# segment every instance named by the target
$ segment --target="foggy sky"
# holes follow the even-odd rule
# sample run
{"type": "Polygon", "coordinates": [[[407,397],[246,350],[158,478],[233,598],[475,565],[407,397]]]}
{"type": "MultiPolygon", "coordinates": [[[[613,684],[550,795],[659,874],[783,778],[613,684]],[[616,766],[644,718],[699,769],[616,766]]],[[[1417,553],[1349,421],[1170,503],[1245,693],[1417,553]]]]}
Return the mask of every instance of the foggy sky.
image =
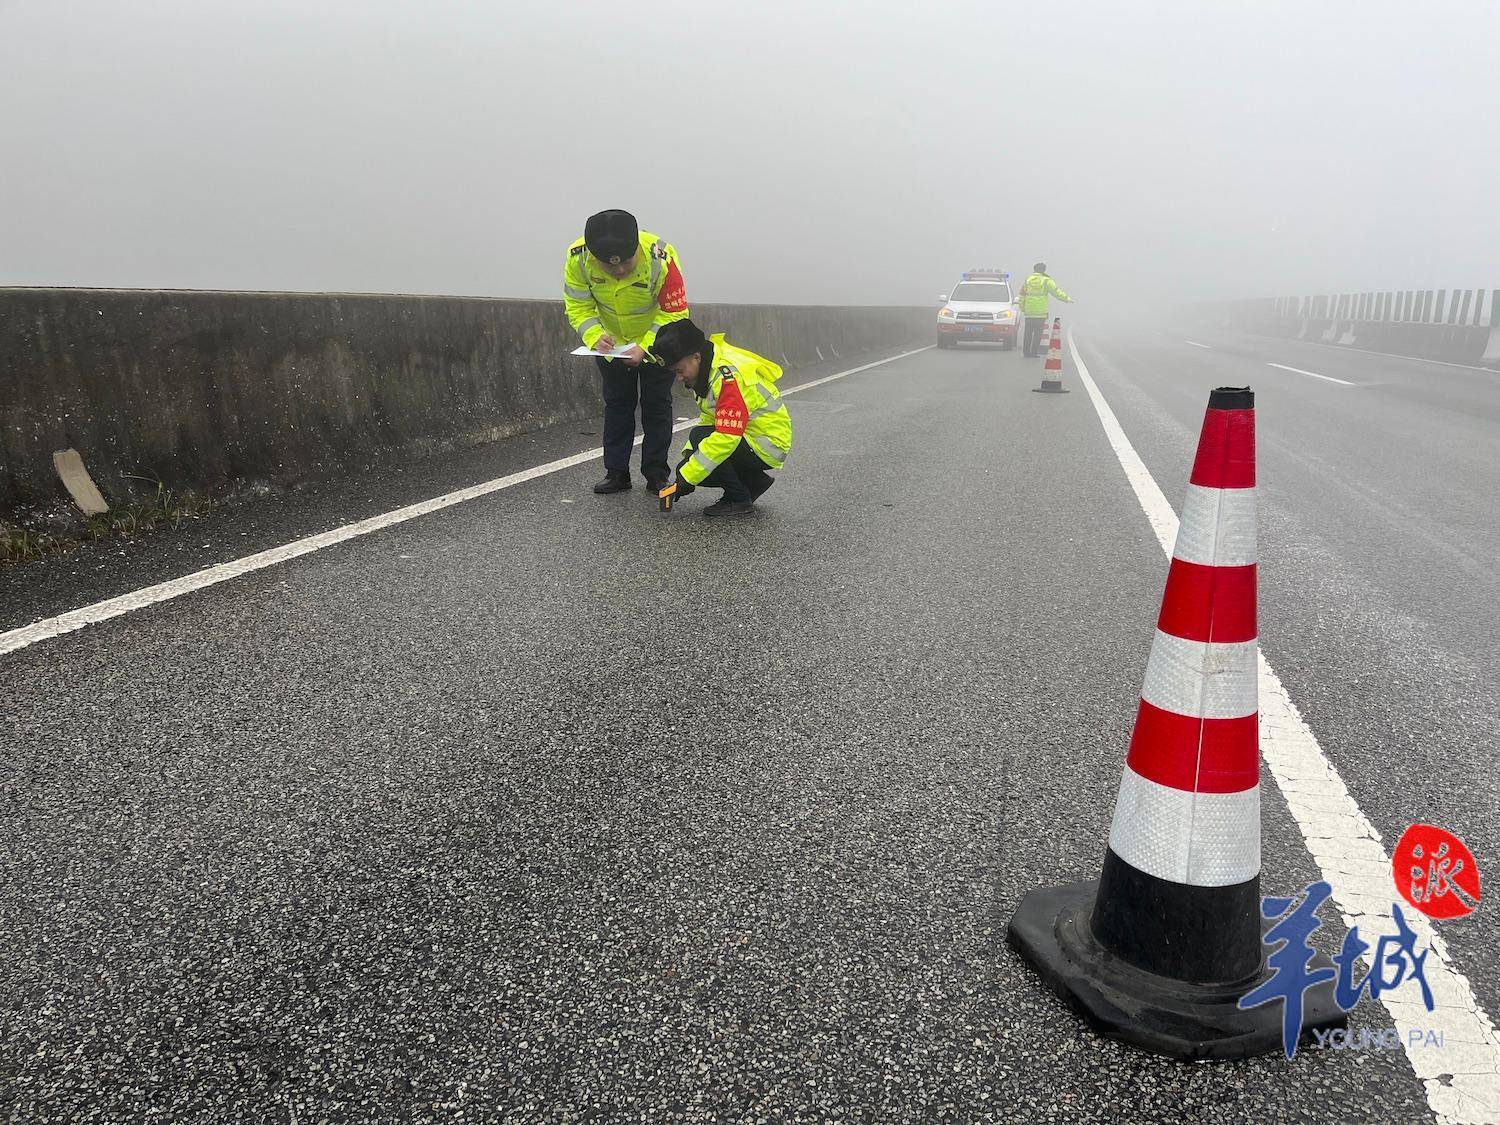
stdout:
{"type": "Polygon", "coordinates": [[[1500,84],[1494,75],[1500,3],[1245,2],[775,3],[695,1],[509,3],[218,0],[0,0],[0,284],[365,291],[556,297],[563,250],[592,210],[623,206],[679,247],[691,300],[932,304],[964,267],[997,264],[1021,273],[1039,256],[1079,301],[1100,306],[1123,295],[1263,295],[1409,286],[1500,286],[1500,84]]]}

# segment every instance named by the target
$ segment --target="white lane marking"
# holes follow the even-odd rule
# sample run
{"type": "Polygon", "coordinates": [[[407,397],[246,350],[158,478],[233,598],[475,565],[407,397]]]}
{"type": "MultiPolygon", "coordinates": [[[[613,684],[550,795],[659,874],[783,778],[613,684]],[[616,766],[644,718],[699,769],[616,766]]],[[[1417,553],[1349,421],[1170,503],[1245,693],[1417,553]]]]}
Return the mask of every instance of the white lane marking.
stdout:
{"type": "Polygon", "coordinates": [[[1348,345],[1333,344],[1315,340],[1298,340],[1298,342],[1329,348],[1344,352],[1352,351],[1364,354],[1407,361],[1412,363],[1437,365],[1482,373],[1494,376],[1500,373],[1500,368],[1471,365],[1388,352],[1348,345]]]}
{"type": "Polygon", "coordinates": [[[1303,369],[1272,362],[1268,366],[1291,372],[1305,375],[1337,384],[1347,386],[1356,386],[1357,384],[1303,369]]]}
{"type": "Polygon", "coordinates": [[[1213,350],[1210,345],[1205,344],[1190,340],[1185,340],[1184,342],[1190,345],[1207,350],[1213,350]]]}
{"type": "MultiPolygon", "coordinates": [[[[1370,938],[1396,932],[1390,910],[1395,891],[1390,861],[1379,833],[1363,813],[1262,653],[1258,656],[1261,752],[1347,925],[1364,924],[1370,938]]],[[[1478,1003],[1468,979],[1454,968],[1448,946],[1426,918],[1414,911],[1403,911],[1409,925],[1431,949],[1425,968],[1437,1007],[1431,1013],[1405,988],[1381,997],[1396,1026],[1414,1071],[1423,1082],[1429,1104],[1441,1122],[1466,1125],[1500,1121],[1500,1034],[1478,1003]],[[1444,1048],[1423,1048],[1419,1038],[1413,1046],[1411,1031],[1442,1031],[1444,1048]]],[[[1131,444],[1069,337],[1075,368],[1092,401],[1107,436],[1166,554],[1171,556],[1178,518],[1131,444]]]]}
{"type": "MultiPolygon", "coordinates": [[[[595,448],[342,526],[180,577],[0,633],[0,655],[236,578],[397,524],[587,462],[599,456],[595,448]]],[[[781,391],[784,397],[932,349],[932,344],[816,379],[781,391]]],[[[673,426],[674,432],[689,428],[694,423],[691,419],[673,426]]]]}

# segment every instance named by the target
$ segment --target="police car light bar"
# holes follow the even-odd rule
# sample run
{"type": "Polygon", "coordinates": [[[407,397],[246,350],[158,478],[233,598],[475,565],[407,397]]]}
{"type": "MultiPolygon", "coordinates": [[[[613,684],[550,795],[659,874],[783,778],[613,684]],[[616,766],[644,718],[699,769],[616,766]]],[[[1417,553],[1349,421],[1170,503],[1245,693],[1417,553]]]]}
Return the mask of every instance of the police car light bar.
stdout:
{"type": "Polygon", "coordinates": [[[1011,275],[1007,272],[991,268],[980,268],[961,273],[961,280],[1008,280],[1011,275]]]}

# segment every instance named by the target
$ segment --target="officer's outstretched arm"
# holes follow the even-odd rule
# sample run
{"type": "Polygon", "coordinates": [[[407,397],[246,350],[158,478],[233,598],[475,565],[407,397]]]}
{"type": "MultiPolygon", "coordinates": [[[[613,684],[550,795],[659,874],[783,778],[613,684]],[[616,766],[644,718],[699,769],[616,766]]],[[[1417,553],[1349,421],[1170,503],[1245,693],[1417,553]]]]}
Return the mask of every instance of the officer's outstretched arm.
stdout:
{"type": "Polygon", "coordinates": [[[742,439],[739,435],[725,433],[717,430],[704,438],[678,472],[679,478],[691,485],[699,485],[732,454],[742,439]]]}

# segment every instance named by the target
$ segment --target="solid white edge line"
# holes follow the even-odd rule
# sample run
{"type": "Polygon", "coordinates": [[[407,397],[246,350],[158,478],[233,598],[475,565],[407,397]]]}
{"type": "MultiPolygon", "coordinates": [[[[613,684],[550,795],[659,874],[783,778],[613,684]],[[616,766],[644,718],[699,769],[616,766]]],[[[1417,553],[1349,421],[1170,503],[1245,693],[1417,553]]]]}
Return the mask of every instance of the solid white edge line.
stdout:
{"type": "MultiPolygon", "coordinates": [[[[1363,924],[1372,950],[1364,956],[1370,963],[1377,936],[1396,932],[1390,908],[1396,895],[1390,861],[1380,835],[1360,809],[1262,652],[1259,658],[1261,752],[1347,925],[1363,924]]],[[[1398,1030],[1410,1064],[1424,1086],[1430,1106],[1442,1123],[1473,1125],[1500,1121],[1500,1034],[1479,1004],[1468,979],[1454,968],[1448,947],[1427,918],[1414,910],[1402,910],[1409,925],[1432,949],[1425,967],[1437,1007],[1430,1013],[1408,987],[1381,997],[1398,1030]],[[1442,1031],[1444,1048],[1425,1048],[1409,1038],[1412,1031],[1442,1031]]],[[[1107,436],[1166,554],[1170,556],[1178,517],[1130,443],[1087,368],[1070,333],[1069,343],[1076,371],[1088,393],[1107,436]]]]}
{"type": "MultiPolygon", "coordinates": [[[[0,656],[5,654],[205,588],[446,508],[584,463],[599,455],[595,448],[303,538],[229,562],[210,566],[194,573],[154,585],[0,633],[0,656]]],[[[927,345],[803,383],[780,392],[784,397],[932,349],[927,345]]],[[[674,425],[673,432],[689,429],[696,422],[695,418],[674,425]]]]}
{"type": "Polygon", "coordinates": [[[1347,386],[1357,386],[1358,384],[1299,368],[1268,361],[1267,366],[1305,375],[1337,384],[1347,386]]]}

